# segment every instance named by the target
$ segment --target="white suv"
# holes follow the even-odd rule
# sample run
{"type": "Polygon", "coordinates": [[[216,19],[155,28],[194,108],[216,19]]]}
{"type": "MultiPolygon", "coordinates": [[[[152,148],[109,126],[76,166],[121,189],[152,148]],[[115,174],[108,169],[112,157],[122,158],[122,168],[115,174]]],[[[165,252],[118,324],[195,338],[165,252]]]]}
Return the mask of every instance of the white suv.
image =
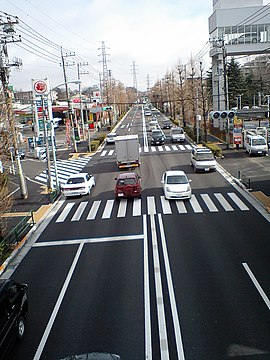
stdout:
{"type": "Polygon", "coordinates": [[[195,172],[200,171],[205,171],[203,172],[210,171],[216,171],[216,161],[214,156],[211,150],[205,147],[194,147],[191,153],[190,165],[193,167],[195,172]]]}

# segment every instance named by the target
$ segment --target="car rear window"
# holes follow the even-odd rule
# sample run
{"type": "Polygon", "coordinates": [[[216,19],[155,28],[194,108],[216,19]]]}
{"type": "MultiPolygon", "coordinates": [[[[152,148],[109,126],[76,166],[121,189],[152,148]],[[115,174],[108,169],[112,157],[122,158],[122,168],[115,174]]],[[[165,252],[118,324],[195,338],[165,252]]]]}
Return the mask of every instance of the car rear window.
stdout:
{"type": "Polygon", "coordinates": [[[125,179],[119,179],[117,183],[117,185],[123,186],[126,185],[132,185],[136,184],[136,180],[133,178],[129,178],[125,179]]]}
{"type": "Polygon", "coordinates": [[[74,178],[68,179],[67,184],[74,184],[83,183],[85,181],[84,178],[80,177],[76,178],[74,178]]]}

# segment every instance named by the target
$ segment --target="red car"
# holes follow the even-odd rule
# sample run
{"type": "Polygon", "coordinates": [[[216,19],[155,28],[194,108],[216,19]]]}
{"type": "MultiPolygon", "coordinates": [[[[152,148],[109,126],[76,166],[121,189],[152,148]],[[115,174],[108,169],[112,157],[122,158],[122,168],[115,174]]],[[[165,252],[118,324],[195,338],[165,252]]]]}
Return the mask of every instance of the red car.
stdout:
{"type": "Polygon", "coordinates": [[[130,173],[122,173],[120,174],[115,178],[116,182],[114,193],[116,199],[123,198],[136,197],[140,197],[141,195],[142,190],[141,183],[141,179],[139,175],[137,173],[133,172],[128,172],[130,173]]]}

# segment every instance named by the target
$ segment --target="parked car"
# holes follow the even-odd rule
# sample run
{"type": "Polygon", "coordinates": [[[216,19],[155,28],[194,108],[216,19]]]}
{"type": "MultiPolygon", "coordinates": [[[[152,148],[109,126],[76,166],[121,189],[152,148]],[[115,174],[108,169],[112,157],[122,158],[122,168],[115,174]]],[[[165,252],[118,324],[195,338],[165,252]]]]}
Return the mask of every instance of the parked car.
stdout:
{"type": "Polygon", "coordinates": [[[72,196],[80,196],[88,194],[90,194],[91,190],[95,185],[95,181],[94,176],[89,174],[90,173],[76,173],[78,174],[73,174],[67,179],[66,183],[61,186],[61,190],[63,194],[67,197],[72,196]]]}
{"type": "Polygon", "coordinates": [[[113,144],[115,143],[115,139],[117,136],[117,134],[115,133],[109,133],[106,138],[106,142],[109,143],[113,143],[113,144]]]}
{"type": "Polygon", "coordinates": [[[180,170],[169,170],[171,171],[167,171],[163,174],[161,182],[163,187],[164,195],[166,199],[190,199],[192,195],[192,191],[190,185],[191,180],[188,179],[187,176],[184,171],[180,170]]]}
{"type": "Polygon", "coordinates": [[[22,284],[15,281],[11,279],[0,279],[0,359],[3,359],[7,357],[9,351],[10,351],[16,340],[22,340],[24,336],[25,330],[25,322],[28,312],[28,301],[26,292],[28,288],[27,284],[22,284]]]}
{"type": "Polygon", "coordinates": [[[133,172],[130,172],[126,173],[121,173],[115,178],[116,182],[114,193],[116,199],[123,198],[136,197],[140,197],[142,192],[141,179],[141,178],[137,173],[133,172]]]}
{"type": "Polygon", "coordinates": [[[171,142],[184,142],[185,140],[185,134],[184,130],[180,127],[172,127],[170,133],[170,138],[171,142]]]}
{"type": "Polygon", "coordinates": [[[200,171],[205,171],[203,172],[211,171],[215,171],[217,165],[216,160],[211,150],[205,147],[196,147],[194,148],[193,148],[191,153],[190,164],[194,169],[195,172],[200,171]]]}
{"type": "Polygon", "coordinates": [[[165,136],[162,130],[160,129],[154,129],[156,130],[152,130],[151,135],[151,144],[154,145],[163,145],[165,141],[165,136]]]}

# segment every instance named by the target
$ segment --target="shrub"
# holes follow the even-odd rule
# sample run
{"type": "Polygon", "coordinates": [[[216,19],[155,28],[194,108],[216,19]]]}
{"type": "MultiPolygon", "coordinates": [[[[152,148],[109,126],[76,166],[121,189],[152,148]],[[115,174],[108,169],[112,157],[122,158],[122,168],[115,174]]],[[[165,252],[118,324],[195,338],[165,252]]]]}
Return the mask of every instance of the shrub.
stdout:
{"type": "Polygon", "coordinates": [[[96,151],[100,144],[99,140],[92,140],[90,144],[91,150],[92,151],[96,151]]]}
{"type": "Polygon", "coordinates": [[[224,156],[222,154],[222,149],[217,145],[213,143],[207,142],[205,145],[212,151],[215,157],[220,157],[224,156]]]}

